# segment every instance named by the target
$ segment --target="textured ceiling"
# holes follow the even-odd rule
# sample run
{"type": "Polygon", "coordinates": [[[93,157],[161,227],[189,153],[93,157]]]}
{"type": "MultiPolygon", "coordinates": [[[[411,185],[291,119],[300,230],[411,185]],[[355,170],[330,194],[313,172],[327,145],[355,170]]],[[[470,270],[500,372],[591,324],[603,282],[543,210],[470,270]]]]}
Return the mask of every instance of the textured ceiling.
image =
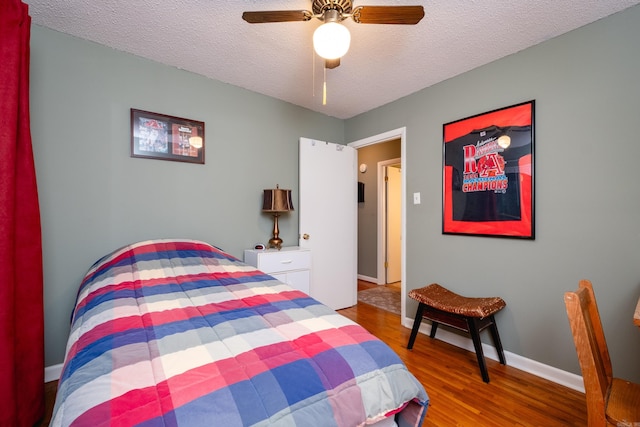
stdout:
{"type": "Polygon", "coordinates": [[[154,0],[27,0],[33,23],[273,97],[338,118],[350,118],[447,79],[637,4],[640,0],[356,0],[353,5],[424,5],[425,17],[415,26],[357,24],[350,20],[343,21],[352,34],[351,47],[338,68],[327,71],[327,105],[322,105],[323,62],[313,54],[311,35],[321,21],[249,24],[241,19],[242,11],[311,9],[311,0],[154,0]]]}

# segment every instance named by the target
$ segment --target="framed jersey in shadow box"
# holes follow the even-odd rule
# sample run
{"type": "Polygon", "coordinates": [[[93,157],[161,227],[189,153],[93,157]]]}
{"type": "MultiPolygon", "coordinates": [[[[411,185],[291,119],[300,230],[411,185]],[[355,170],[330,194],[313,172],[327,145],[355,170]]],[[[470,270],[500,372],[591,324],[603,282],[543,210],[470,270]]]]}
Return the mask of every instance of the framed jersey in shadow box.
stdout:
{"type": "Polygon", "coordinates": [[[534,116],[535,102],[534,100],[491,111],[448,123],[443,125],[443,234],[453,234],[530,239],[535,238],[534,217],[534,116]]]}

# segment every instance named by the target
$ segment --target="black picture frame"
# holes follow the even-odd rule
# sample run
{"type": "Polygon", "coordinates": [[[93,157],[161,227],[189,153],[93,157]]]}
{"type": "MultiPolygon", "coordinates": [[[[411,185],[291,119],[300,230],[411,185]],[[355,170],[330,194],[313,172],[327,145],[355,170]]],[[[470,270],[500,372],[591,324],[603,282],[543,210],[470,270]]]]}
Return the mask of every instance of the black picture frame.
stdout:
{"type": "Polygon", "coordinates": [[[131,108],[131,157],[174,161],[201,164],[205,163],[205,123],[199,121],[131,108]]]}
{"type": "Polygon", "coordinates": [[[534,202],[534,191],[535,99],[451,122],[443,125],[443,210],[442,233],[480,236],[535,239],[534,202]]]}

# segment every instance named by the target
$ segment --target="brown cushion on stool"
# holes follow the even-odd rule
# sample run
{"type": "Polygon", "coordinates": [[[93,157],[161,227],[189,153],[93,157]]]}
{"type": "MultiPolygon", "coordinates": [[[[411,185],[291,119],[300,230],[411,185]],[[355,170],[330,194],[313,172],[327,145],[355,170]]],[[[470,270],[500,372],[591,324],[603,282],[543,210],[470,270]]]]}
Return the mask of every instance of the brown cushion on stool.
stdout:
{"type": "Polygon", "coordinates": [[[440,323],[444,325],[469,333],[473,343],[483,381],[489,383],[489,377],[480,337],[480,332],[487,328],[490,330],[498,355],[501,364],[506,365],[506,360],[498,332],[494,314],[506,306],[505,301],[498,297],[478,298],[463,297],[437,284],[432,284],[423,288],[411,290],[408,295],[419,302],[407,348],[412,349],[423,318],[432,321],[430,336],[433,340],[440,323]]]}
{"type": "Polygon", "coordinates": [[[438,284],[432,284],[425,287],[409,291],[409,297],[427,305],[446,312],[455,313],[463,316],[476,317],[482,319],[495,313],[506,306],[505,301],[499,297],[489,297],[479,298],[465,297],[452,292],[438,284]]]}

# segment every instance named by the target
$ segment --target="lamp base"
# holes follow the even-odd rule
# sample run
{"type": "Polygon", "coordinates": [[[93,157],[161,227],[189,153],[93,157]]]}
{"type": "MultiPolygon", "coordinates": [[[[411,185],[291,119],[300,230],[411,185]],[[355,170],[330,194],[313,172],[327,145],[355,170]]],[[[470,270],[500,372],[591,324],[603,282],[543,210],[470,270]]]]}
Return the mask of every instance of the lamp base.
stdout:
{"type": "Polygon", "coordinates": [[[275,248],[279,250],[280,250],[283,242],[282,239],[281,239],[277,237],[274,237],[270,239],[268,243],[267,248],[275,248]]]}
{"type": "Polygon", "coordinates": [[[283,240],[279,238],[279,236],[278,217],[281,216],[277,213],[273,213],[274,221],[273,236],[269,241],[267,247],[268,248],[272,248],[272,247],[276,248],[280,251],[283,241],[283,240]]]}

